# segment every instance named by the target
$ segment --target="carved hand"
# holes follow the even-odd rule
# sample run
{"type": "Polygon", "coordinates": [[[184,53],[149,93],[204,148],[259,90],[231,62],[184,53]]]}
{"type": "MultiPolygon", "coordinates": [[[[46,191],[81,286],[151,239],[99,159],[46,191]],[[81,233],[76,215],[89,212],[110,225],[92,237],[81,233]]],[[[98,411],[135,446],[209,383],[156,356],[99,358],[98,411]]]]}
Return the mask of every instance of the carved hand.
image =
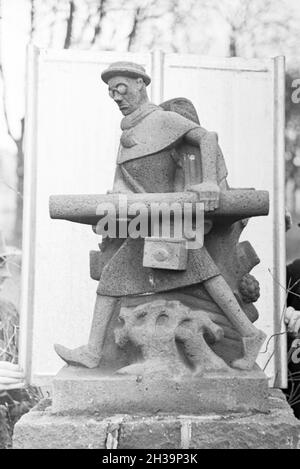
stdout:
{"type": "Polygon", "coordinates": [[[199,196],[199,201],[204,202],[205,211],[213,211],[219,207],[219,201],[220,189],[217,184],[213,182],[208,181],[200,184],[190,186],[187,190],[192,192],[196,192],[199,196]]]}

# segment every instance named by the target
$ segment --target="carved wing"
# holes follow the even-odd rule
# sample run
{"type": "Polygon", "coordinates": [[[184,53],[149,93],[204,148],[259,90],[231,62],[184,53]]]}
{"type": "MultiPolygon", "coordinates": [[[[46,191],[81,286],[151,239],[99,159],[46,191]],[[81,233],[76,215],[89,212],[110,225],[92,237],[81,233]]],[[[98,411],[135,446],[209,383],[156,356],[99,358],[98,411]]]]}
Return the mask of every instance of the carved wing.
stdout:
{"type": "Polygon", "coordinates": [[[162,108],[166,111],[171,111],[175,112],[192,121],[200,125],[199,116],[198,118],[197,112],[192,102],[186,98],[180,97],[178,98],[174,98],[164,102],[159,106],[162,108]]]}

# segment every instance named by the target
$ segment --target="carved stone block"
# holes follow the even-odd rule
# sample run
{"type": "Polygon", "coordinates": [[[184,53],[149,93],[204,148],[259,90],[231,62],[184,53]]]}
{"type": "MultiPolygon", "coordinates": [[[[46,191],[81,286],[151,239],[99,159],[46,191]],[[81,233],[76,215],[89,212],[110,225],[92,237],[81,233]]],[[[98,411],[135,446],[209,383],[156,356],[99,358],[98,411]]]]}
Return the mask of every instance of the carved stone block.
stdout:
{"type": "Polygon", "coordinates": [[[188,250],[186,245],[187,241],[184,239],[176,239],[156,237],[145,237],[143,262],[143,266],[152,268],[176,270],[185,270],[187,265],[187,260],[188,250]]]}

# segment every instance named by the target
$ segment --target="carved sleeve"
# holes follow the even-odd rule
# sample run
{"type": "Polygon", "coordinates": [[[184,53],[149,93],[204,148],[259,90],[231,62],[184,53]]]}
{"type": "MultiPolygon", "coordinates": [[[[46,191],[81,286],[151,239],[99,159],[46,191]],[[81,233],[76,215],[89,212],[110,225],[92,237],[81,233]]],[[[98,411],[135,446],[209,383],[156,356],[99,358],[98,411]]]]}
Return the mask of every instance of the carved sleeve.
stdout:
{"type": "Polygon", "coordinates": [[[217,182],[218,178],[217,173],[218,145],[218,137],[216,133],[208,131],[201,127],[192,130],[186,134],[185,138],[188,143],[199,146],[200,150],[201,159],[201,163],[203,182],[217,182]]]}

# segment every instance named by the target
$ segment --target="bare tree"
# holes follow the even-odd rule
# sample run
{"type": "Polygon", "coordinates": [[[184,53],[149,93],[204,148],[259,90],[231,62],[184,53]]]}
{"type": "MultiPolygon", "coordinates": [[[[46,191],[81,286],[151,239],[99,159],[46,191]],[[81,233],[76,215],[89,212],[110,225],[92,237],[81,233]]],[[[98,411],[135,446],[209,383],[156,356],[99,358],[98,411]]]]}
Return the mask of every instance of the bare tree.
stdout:
{"type": "MultiPolygon", "coordinates": [[[[101,42],[104,25],[110,25],[106,30],[111,29],[111,37],[115,39],[114,44],[108,43],[107,36],[103,47],[111,49],[124,49],[125,42],[127,50],[139,50],[151,47],[162,47],[175,51],[180,49],[180,40],[182,39],[186,48],[190,40],[189,27],[193,21],[190,9],[198,1],[196,0],[135,0],[44,0],[43,6],[44,12],[43,24],[45,25],[45,5],[48,6],[48,23],[45,27],[49,29],[49,44],[51,45],[56,36],[62,36],[61,32],[65,27],[65,32],[62,44],[62,48],[82,47],[86,48],[95,47],[101,48],[101,42]],[[119,28],[118,19],[122,17],[122,28],[119,28]],[[126,30],[126,23],[128,28],[126,36],[122,36],[126,30]]],[[[37,17],[42,4],[35,0],[37,17]]],[[[36,28],[40,27],[36,19],[36,28]]]]}
{"type": "Polygon", "coordinates": [[[30,37],[32,38],[34,34],[35,28],[35,12],[36,14],[35,8],[36,10],[35,0],[30,0],[30,37]]]}
{"type": "Polygon", "coordinates": [[[0,60],[0,78],[2,82],[3,96],[2,95],[3,110],[7,128],[7,133],[12,140],[15,144],[17,151],[17,174],[16,207],[16,213],[14,233],[14,240],[17,245],[20,245],[22,233],[23,205],[23,196],[24,162],[23,144],[24,138],[24,119],[21,120],[21,129],[19,137],[14,136],[10,128],[7,111],[6,98],[6,94],[5,75],[4,75],[2,62],[0,60]]]}
{"type": "Polygon", "coordinates": [[[139,26],[139,23],[145,19],[145,17],[143,17],[142,9],[139,5],[134,11],[132,25],[131,29],[128,35],[128,42],[127,49],[131,51],[132,45],[133,45],[137,35],[137,31],[139,26]]]}
{"type": "Polygon", "coordinates": [[[76,38],[72,43],[76,45],[80,45],[84,43],[84,39],[87,32],[89,37],[87,41],[88,47],[93,47],[97,43],[98,39],[101,35],[103,28],[103,24],[108,12],[111,11],[110,0],[85,0],[86,12],[85,17],[81,18],[81,26],[80,31],[76,38]]]}
{"type": "Polygon", "coordinates": [[[149,0],[145,2],[145,1],[132,2],[131,7],[128,1],[125,5],[129,5],[129,12],[131,9],[131,27],[127,39],[128,40],[127,47],[128,51],[132,50],[135,45],[138,35],[139,37],[142,33],[143,26],[148,22],[160,19],[168,12],[168,6],[166,2],[161,2],[164,4],[159,7],[157,4],[156,0],[149,0]]]}
{"type": "MultiPolygon", "coordinates": [[[[24,128],[24,120],[22,120],[21,125],[21,130],[19,136],[15,136],[11,130],[7,109],[6,92],[6,85],[5,76],[2,59],[2,49],[0,43],[0,79],[2,83],[2,107],[8,135],[15,144],[17,151],[17,169],[18,179],[16,195],[17,197],[17,208],[16,212],[14,240],[16,244],[20,244],[22,229],[22,216],[23,206],[22,202],[23,186],[23,169],[24,157],[23,150],[24,128]]],[[[2,4],[1,0],[0,1],[0,36],[1,38],[2,14],[2,4]]]]}
{"type": "Polygon", "coordinates": [[[170,36],[170,43],[171,47],[174,52],[207,53],[211,41],[210,32],[208,29],[207,18],[207,13],[203,4],[203,0],[173,0],[170,5],[170,13],[171,17],[170,26],[171,35],[170,36]]]}
{"type": "Polygon", "coordinates": [[[106,15],[106,10],[107,0],[98,0],[98,4],[96,14],[96,18],[97,18],[93,34],[91,41],[91,45],[95,44],[96,41],[100,34],[101,34],[102,26],[103,21],[106,15]]]}
{"type": "Polygon", "coordinates": [[[192,27],[197,27],[196,21],[191,12],[197,3],[203,0],[164,0],[160,2],[154,0],[140,1],[126,2],[127,9],[131,9],[131,27],[127,38],[128,42],[127,48],[128,50],[144,48],[161,47],[167,50],[177,51],[189,49],[191,42],[191,31],[192,27]]]}

